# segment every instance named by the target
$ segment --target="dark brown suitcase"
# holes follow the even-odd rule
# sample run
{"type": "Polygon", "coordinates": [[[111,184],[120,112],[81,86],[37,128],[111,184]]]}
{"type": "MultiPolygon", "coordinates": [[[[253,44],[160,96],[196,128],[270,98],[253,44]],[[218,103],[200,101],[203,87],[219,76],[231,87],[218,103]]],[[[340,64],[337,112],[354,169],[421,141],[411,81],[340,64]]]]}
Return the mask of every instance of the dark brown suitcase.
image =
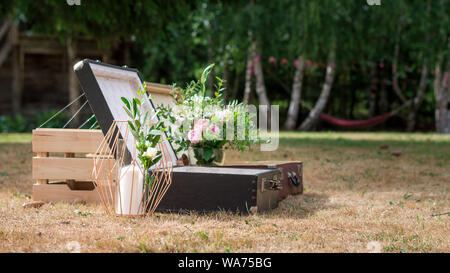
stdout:
{"type": "Polygon", "coordinates": [[[282,176],[281,180],[282,188],[279,192],[279,197],[277,198],[281,201],[289,195],[293,195],[302,194],[304,189],[303,180],[303,169],[302,162],[260,162],[248,162],[232,164],[224,167],[243,168],[247,168],[270,169],[280,169],[282,176]]]}
{"type": "Polygon", "coordinates": [[[182,212],[195,211],[199,212],[220,211],[225,211],[238,212],[244,214],[257,211],[263,211],[272,209],[276,207],[278,203],[278,197],[281,186],[281,172],[277,169],[269,169],[265,170],[259,169],[239,168],[205,167],[186,166],[173,168],[173,179],[170,187],[158,206],[157,211],[164,212],[182,212]]]}

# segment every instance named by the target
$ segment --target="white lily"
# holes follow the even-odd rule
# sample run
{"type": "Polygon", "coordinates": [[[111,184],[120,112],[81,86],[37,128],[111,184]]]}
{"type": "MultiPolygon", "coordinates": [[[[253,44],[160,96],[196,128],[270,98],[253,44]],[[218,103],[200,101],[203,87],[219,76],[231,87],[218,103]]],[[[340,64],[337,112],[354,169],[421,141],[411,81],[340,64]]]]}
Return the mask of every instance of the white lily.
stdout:
{"type": "Polygon", "coordinates": [[[149,159],[153,159],[157,154],[158,150],[157,149],[152,147],[148,147],[146,151],[147,152],[144,152],[143,156],[149,158],[149,159]]]}

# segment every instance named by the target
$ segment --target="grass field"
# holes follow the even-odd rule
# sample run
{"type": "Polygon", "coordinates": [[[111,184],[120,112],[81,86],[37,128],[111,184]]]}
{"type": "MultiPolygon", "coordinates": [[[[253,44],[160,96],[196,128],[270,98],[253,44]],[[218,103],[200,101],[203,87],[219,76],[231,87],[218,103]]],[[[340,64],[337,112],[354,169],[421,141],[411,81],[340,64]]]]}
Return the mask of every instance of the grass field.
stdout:
{"type": "Polygon", "coordinates": [[[281,134],[279,151],[267,153],[257,151],[240,154],[233,152],[226,153],[226,163],[247,160],[303,160],[306,192],[300,196],[292,196],[280,203],[278,208],[270,212],[247,216],[224,213],[179,215],[175,214],[162,214],[140,219],[128,219],[107,216],[100,205],[78,204],[47,204],[39,209],[26,209],[21,206],[31,196],[31,135],[0,135],[0,251],[11,252],[66,252],[78,249],[82,252],[373,252],[450,252],[450,136],[431,134],[361,133],[297,133],[285,132],[281,134]],[[393,151],[401,152],[400,156],[392,156],[393,151]],[[379,149],[384,144],[389,146],[388,150],[379,149]]]}

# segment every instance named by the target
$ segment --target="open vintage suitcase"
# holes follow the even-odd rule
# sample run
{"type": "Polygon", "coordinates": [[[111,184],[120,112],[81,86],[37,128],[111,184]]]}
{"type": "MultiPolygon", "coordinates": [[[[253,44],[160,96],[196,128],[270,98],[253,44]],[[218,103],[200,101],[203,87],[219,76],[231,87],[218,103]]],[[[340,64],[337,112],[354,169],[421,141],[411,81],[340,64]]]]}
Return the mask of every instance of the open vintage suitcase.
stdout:
{"type": "Polygon", "coordinates": [[[173,182],[158,207],[156,211],[169,212],[179,212],[196,211],[200,212],[217,211],[224,211],[237,212],[245,214],[252,212],[269,210],[275,208],[278,203],[279,190],[281,189],[280,177],[282,173],[277,169],[267,169],[267,170],[248,168],[194,167],[196,166],[189,166],[185,167],[177,167],[173,169],[173,182]]]}
{"type": "MultiPolygon", "coordinates": [[[[174,167],[172,184],[165,196],[158,209],[162,211],[172,211],[193,210],[197,211],[230,210],[246,213],[252,210],[262,211],[276,207],[280,188],[281,171],[277,169],[266,170],[247,168],[214,168],[204,169],[197,167],[177,167],[178,158],[170,142],[171,150],[171,160],[174,167]]],[[[129,98],[136,97],[138,88],[144,85],[137,70],[124,67],[120,67],[89,60],[83,60],[75,65],[74,69],[84,92],[104,134],[108,131],[114,120],[127,120],[128,118],[122,107],[120,98],[124,96],[129,98]]],[[[152,100],[149,100],[149,104],[145,106],[150,112],[155,110],[152,100]]],[[[133,143],[126,143],[127,149],[131,151],[133,143]]],[[[127,138],[131,140],[132,136],[127,138]]]]}
{"type": "MultiPolygon", "coordinates": [[[[278,200],[282,200],[290,195],[302,194],[304,189],[303,178],[303,164],[299,161],[258,161],[254,162],[239,162],[223,167],[246,168],[269,169],[279,169],[281,172],[281,181],[282,187],[279,193],[278,200]]],[[[158,105],[162,104],[166,106],[171,106],[176,104],[172,95],[170,86],[162,84],[147,83],[147,87],[151,93],[154,105],[158,105]]]]}

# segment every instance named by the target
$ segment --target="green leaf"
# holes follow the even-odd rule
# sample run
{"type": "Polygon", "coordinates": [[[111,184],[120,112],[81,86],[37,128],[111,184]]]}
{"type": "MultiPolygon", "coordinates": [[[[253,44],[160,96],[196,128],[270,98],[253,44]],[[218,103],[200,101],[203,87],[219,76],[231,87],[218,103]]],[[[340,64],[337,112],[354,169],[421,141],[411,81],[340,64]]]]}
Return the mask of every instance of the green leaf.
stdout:
{"type": "Polygon", "coordinates": [[[212,64],[211,64],[205,68],[203,72],[202,71],[201,82],[204,84],[205,83],[212,69],[215,65],[214,63],[212,64]]]}
{"type": "Polygon", "coordinates": [[[130,110],[131,110],[130,103],[125,97],[121,97],[121,99],[124,103],[127,109],[130,110]]]}
{"type": "Polygon", "coordinates": [[[203,151],[203,157],[205,160],[206,161],[210,161],[214,154],[214,150],[210,148],[204,148],[203,151]]]}
{"type": "Polygon", "coordinates": [[[152,166],[159,162],[159,161],[162,157],[162,155],[159,151],[159,154],[152,159],[151,162],[150,166],[152,166]]]}
{"type": "Polygon", "coordinates": [[[147,122],[147,120],[149,112],[147,111],[145,114],[143,122],[143,124],[146,124],[147,122]]]}
{"type": "Polygon", "coordinates": [[[160,137],[160,135],[156,135],[153,140],[152,143],[152,147],[155,147],[159,141],[160,137]]]}
{"type": "Polygon", "coordinates": [[[135,126],[133,125],[131,121],[128,121],[129,126],[133,132],[136,132],[135,126]]]}
{"type": "Polygon", "coordinates": [[[129,111],[125,106],[123,108],[127,114],[132,120],[133,118],[133,116],[131,112],[130,113],[130,109],[129,111]]]}
{"type": "Polygon", "coordinates": [[[141,124],[139,120],[135,120],[135,122],[134,120],[136,128],[138,131],[141,127],[141,124]]]}
{"type": "Polygon", "coordinates": [[[137,113],[137,106],[136,99],[133,99],[133,118],[135,118],[137,113]]]}

